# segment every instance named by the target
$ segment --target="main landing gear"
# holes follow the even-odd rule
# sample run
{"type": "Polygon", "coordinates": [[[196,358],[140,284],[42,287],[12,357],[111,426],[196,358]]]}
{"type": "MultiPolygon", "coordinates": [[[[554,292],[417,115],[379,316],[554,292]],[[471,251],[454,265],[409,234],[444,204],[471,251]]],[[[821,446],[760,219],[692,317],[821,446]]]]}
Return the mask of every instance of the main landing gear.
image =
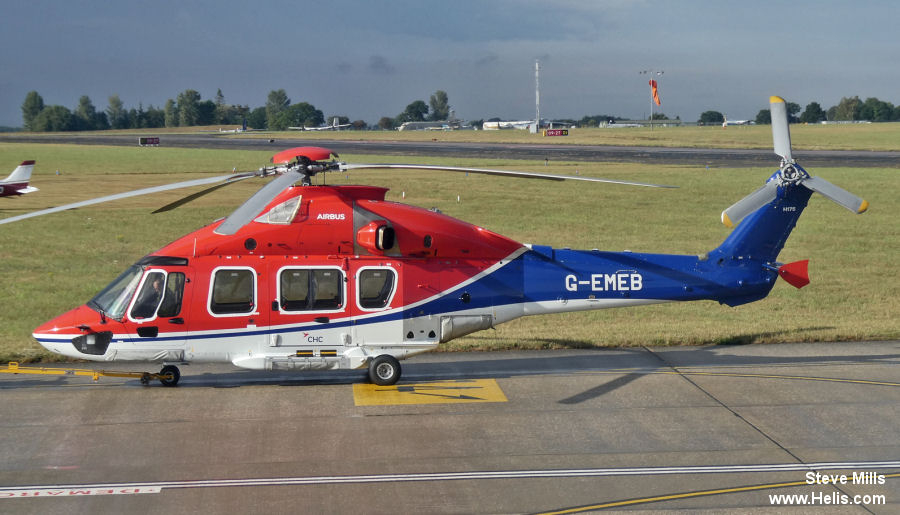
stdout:
{"type": "Polygon", "coordinates": [[[392,356],[388,355],[380,355],[370,361],[368,367],[368,376],[372,383],[381,386],[390,386],[396,384],[401,375],[401,366],[398,360],[392,356]]]}
{"type": "Polygon", "coordinates": [[[176,386],[180,378],[180,372],[177,366],[171,365],[165,365],[158,374],[157,374],[162,385],[168,387],[172,387],[176,386]]]}

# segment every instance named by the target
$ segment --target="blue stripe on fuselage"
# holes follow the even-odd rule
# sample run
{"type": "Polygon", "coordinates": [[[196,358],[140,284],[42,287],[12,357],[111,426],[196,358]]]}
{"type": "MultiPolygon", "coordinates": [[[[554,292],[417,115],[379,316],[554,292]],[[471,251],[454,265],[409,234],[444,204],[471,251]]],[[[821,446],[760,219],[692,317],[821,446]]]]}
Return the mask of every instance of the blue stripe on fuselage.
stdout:
{"type": "MultiPolygon", "coordinates": [[[[555,249],[544,246],[534,246],[530,250],[468,284],[447,289],[436,297],[421,304],[354,319],[346,318],[324,324],[310,323],[299,325],[236,330],[222,333],[205,333],[134,340],[143,343],[189,340],[215,339],[295,333],[373,324],[418,317],[476,310],[487,310],[496,306],[564,300],[593,299],[644,299],[660,301],[683,301],[707,299],[735,305],[764,297],[774,284],[777,274],[764,268],[760,261],[752,259],[701,259],[696,256],[555,249]]],[[[56,342],[60,340],[47,339],[41,341],[56,342]]]]}

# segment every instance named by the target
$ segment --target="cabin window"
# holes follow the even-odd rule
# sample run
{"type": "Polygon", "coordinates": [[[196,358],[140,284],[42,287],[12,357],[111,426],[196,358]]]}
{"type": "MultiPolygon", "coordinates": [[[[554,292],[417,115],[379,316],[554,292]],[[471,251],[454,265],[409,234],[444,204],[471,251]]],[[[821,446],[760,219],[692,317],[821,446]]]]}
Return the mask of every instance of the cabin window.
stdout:
{"type": "Polygon", "coordinates": [[[331,311],[343,309],[344,304],[344,273],[338,268],[287,268],[280,271],[279,288],[279,298],[281,309],[285,311],[331,311]]]}
{"type": "Polygon", "coordinates": [[[383,309],[388,306],[395,290],[396,276],[395,272],[391,269],[385,268],[366,268],[359,271],[357,280],[358,302],[360,308],[372,310],[383,309]]]}
{"type": "Polygon", "coordinates": [[[254,308],[255,292],[255,275],[253,271],[248,269],[220,269],[215,271],[210,298],[210,311],[214,314],[235,314],[252,312],[254,308]]]}

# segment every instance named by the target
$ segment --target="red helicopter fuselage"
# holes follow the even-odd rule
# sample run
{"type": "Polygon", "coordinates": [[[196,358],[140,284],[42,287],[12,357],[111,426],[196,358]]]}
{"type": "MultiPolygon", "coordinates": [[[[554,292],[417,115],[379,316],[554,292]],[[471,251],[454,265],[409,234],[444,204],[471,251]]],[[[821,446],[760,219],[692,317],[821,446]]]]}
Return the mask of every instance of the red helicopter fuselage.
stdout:
{"type": "Polygon", "coordinates": [[[472,298],[461,294],[457,314],[440,316],[434,300],[526,250],[520,243],[437,212],[384,200],[386,188],[362,186],[294,186],[277,196],[260,216],[233,235],[217,235],[218,222],[195,231],[143,258],[86,305],[53,319],[35,330],[35,336],[43,346],[68,356],[98,360],[149,360],[170,362],[229,361],[241,367],[257,369],[321,369],[362,367],[376,355],[385,353],[400,358],[432,349],[439,343],[498,323],[492,315],[466,313],[472,298]]]}

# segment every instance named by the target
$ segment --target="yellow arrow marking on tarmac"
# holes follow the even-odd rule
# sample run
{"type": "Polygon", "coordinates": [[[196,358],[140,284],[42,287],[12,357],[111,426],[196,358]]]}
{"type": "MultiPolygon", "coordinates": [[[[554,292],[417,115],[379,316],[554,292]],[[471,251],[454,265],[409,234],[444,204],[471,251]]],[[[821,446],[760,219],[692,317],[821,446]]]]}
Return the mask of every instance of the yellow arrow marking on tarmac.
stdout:
{"type": "Polygon", "coordinates": [[[355,405],[360,406],[433,404],[442,403],[503,402],[508,400],[494,379],[473,379],[469,380],[441,381],[401,384],[390,386],[379,386],[372,384],[353,384],[355,405]]]}

